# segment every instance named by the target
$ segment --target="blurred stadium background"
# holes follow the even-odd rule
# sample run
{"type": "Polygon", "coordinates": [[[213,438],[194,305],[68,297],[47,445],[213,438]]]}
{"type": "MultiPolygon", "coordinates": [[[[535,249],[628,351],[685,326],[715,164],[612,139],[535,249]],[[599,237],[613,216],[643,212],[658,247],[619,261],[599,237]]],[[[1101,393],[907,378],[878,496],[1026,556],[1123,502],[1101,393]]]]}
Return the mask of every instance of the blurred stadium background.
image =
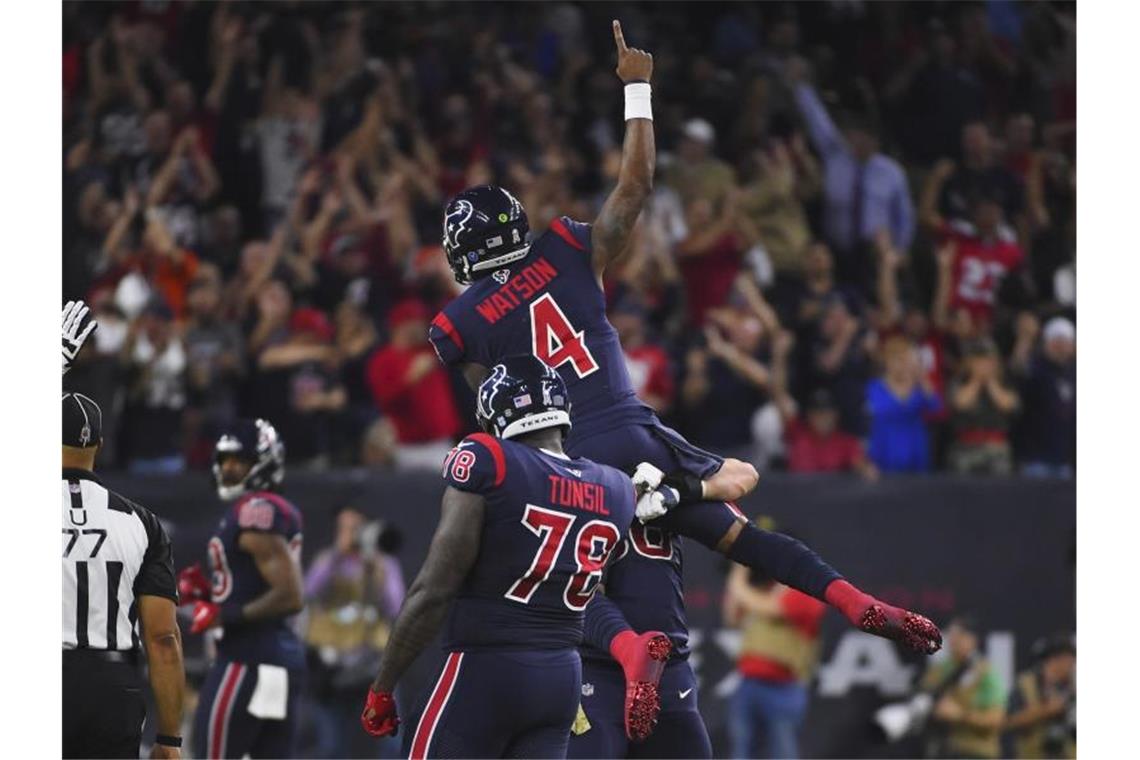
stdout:
{"type": "MultiPolygon", "coordinates": [[[[426,321],[457,291],[439,247],[442,204],[465,185],[497,181],[523,200],[536,233],[558,214],[591,221],[615,176],[622,137],[620,82],[614,77],[609,19],[621,18],[629,43],[653,52],[657,185],[628,260],[605,286],[639,394],[696,444],[753,461],[765,476],[743,507],[797,533],[873,594],[926,612],[938,622],[971,612],[1003,700],[1018,699],[1017,672],[1034,667],[1033,641],[1075,627],[1075,257],[1076,13],[1074,4],[998,0],[964,3],[184,3],[153,1],[63,4],[63,296],[91,302],[101,326],[66,384],[97,399],[107,414],[101,466],[111,486],[147,504],[169,523],[179,565],[199,558],[219,508],[210,483],[209,456],[219,428],[235,416],[265,416],[283,433],[290,461],[286,492],[305,511],[309,608],[300,621],[314,649],[303,743],[306,756],[388,756],[397,749],[368,742],[358,729],[359,702],[387,626],[428,545],[441,489],[434,470],[453,440],[473,428],[470,393],[438,364],[426,339],[426,321]],[[365,554],[375,583],[336,585],[337,552],[365,554]]],[[[826,617],[802,741],[805,757],[913,756],[923,751],[923,736],[888,746],[870,730],[876,708],[912,694],[924,666],[826,617]]],[[[721,615],[727,566],[695,548],[685,571],[705,713],[719,756],[729,756],[740,630],[721,615]]],[[[435,662],[423,662],[401,698],[410,703],[435,662]]],[[[1056,753],[1005,744],[1002,753],[1056,753]]]]}

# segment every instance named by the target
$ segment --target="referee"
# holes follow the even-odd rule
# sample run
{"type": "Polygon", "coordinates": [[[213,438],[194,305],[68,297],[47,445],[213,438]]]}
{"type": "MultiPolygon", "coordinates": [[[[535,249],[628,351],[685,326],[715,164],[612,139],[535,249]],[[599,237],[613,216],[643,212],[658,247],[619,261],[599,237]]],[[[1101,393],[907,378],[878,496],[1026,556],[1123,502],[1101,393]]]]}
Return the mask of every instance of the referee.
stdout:
{"type": "Polygon", "coordinates": [[[157,706],[157,739],[151,758],[180,758],[184,679],[181,638],[175,614],[178,597],[169,538],[153,513],[106,489],[92,470],[101,442],[101,410],[93,400],[79,393],[63,394],[62,554],[63,558],[63,757],[68,758],[138,758],[142,728],[146,711],[138,662],[140,638],[135,624],[140,623],[149,667],[149,678],[157,706]]]}

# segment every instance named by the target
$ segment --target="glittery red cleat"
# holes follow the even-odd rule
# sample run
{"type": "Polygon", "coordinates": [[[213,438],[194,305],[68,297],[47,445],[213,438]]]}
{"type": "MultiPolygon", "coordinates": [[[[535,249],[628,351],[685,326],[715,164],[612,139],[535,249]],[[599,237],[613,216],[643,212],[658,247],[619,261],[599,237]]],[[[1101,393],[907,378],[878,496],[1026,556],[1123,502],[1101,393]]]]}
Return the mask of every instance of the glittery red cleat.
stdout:
{"type": "Polygon", "coordinates": [[[664,633],[651,631],[636,635],[630,632],[618,646],[611,648],[622,667],[626,678],[625,725],[628,738],[633,741],[641,741],[648,737],[656,724],[660,706],[658,685],[672,649],[672,643],[664,633]]]}
{"type": "Polygon", "coordinates": [[[866,632],[892,639],[901,643],[916,652],[929,655],[939,650],[942,644],[942,637],[939,629],[928,618],[912,612],[881,604],[873,604],[863,614],[859,627],[866,632]]]}

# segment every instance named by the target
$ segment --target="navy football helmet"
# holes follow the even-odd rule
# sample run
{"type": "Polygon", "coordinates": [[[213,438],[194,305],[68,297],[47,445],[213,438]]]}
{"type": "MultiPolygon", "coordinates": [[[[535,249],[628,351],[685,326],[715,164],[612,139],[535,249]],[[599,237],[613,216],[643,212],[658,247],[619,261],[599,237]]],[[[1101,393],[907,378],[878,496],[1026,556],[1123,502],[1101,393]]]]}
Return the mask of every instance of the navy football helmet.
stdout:
{"type": "Polygon", "coordinates": [[[487,433],[504,439],[550,427],[564,427],[564,436],[570,429],[570,402],[565,384],[558,372],[535,357],[526,355],[507,358],[495,365],[479,387],[477,397],[477,419],[487,433]]]}
{"type": "Polygon", "coordinates": [[[218,495],[223,500],[231,500],[251,491],[276,490],[283,481],[285,470],[285,454],[284,445],[273,425],[262,419],[252,420],[237,420],[223,433],[215,444],[212,470],[218,495]],[[249,471],[238,484],[223,483],[221,461],[225,456],[235,456],[251,464],[249,471]]]}
{"type": "Polygon", "coordinates": [[[443,248],[456,280],[462,284],[467,284],[526,256],[531,244],[528,219],[522,204],[501,186],[481,185],[464,190],[449,202],[445,209],[443,229],[443,248]]]}

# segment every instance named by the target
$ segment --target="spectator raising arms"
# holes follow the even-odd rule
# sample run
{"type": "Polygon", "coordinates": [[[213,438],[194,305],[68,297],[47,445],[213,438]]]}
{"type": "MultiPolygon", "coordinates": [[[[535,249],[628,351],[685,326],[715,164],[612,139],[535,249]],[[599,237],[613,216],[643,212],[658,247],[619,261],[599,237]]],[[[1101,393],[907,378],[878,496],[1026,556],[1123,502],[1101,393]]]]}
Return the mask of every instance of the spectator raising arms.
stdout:
{"type": "MultiPolygon", "coordinates": [[[[99,307],[101,328],[71,377],[119,399],[106,405],[104,466],[163,459],[167,468],[207,466],[205,447],[221,419],[265,415],[289,441],[289,457],[319,467],[416,461],[415,447],[443,446],[463,426],[470,393],[457,375],[437,374],[422,336],[388,329],[395,304],[418,299],[432,315],[461,292],[439,244],[443,207],[462,187],[499,184],[524,202],[536,235],[558,215],[594,219],[621,174],[620,87],[587,32],[606,11],[600,4],[482,4],[478,31],[446,22],[446,9],[402,3],[130,3],[117,1],[63,4],[63,296],[99,307]],[[146,354],[152,333],[166,359],[146,354]],[[160,300],[170,319],[147,307],[160,300]]],[[[1072,4],[845,3],[841,12],[819,6],[672,3],[629,20],[669,49],[661,57],[674,85],[654,91],[659,146],[657,178],[626,251],[607,270],[604,287],[639,394],[685,434],[733,440],[760,464],[779,461],[791,437],[828,418],[814,392],[828,391],[841,435],[865,436],[872,356],[894,335],[916,346],[928,381],[941,396],[961,345],[992,335],[1003,348],[1018,313],[1074,319],[1076,224],[1075,13],[1072,4]],[[795,333],[785,390],[803,424],[792,431],[764,378],[780,324],[795,333]]],[[[1075,375],[1058,325],[1048,347],[1024,330],[1002,363],[1025,406],[1010,433],[1013,461],[1030,472],[1072,473],[1075,375]]],[[[927,425],[947,422],[945,411],[925,414],[927,425]]]]}
{"type": "Polygon", "coordinates": [[[1012,471],[1012,457],[1008,434],[1014,414],[1019,410],[1019,400],[1016,392],[1006,387],[1001,378],[1001,363],[996,346],[986,337],[971,342],[966,348],[961,377],[951,385],[948,395],[954,439],[949,458],[951,468],[958,473],[1007,474],[1012,471]]]}
{"type": "Polygon", "coordinates": [[[830,393],[825,389],[818,389],[810,396],[805,415],[800,415],[795,401],[787,391],[788,356],[792,349],[793,337],[788,333],[782,333],[776,340],[773,349],[772,382],[772,396],[783,423],[787,455],[787,470],[795,473],[855,472],[868,481],[876,481],[879,476],[878,468],[868,459],[858,438],[839,429],[839,414],[830,393]]]}
{"type": "Polygon", "coordinates": [[[787,76],[812,141],[823,162],[825,211],[824,226],[827,239],[839,256],[841,275],[851,284],[862,287],[869,283],[871,261],[865,260],[866,246],[880,228],[887,230],[894,245],[904,251],[909,249],[915,233],[915,214],[905,172],[895,160],[880,152],[878,138],[870,119],[863,115],[848,115],[842,133],[833,121],[814,88],[805,81],[805,62],[795,60],[788,65],[787,76]]]}
{"type": "Polygon", "coordinates": [[[941,409],[942,403],[923,371],[916,351],[909,341],[901,337],[892,337],[885,342],[882,351],[885,368],[883,376],[868,383],[866,394],[867,407],[870,417],[869,454],[875,465],[884,472],[927,472],[932,466],[929,435],[926,425],[926,415],[941,409]]]}
{"type": "Polygon", "coordinates": [[[1020,382],[1025,405],[1022,428],[1019,432],[1023,454],[1022,465],[1023,474],[1037,476],[1072,477],[1075,465],[1076,449],[1076,332],[1074,324],[1064,317],[1054,317],[1047,322],[1041,336],[1040,348],[1036,349],[1038,326],[1035,318],[1026,313],[1019,319],[1017,341],[1010,367],[1020,382]]]}
{"type": "Polygon", "coordinates": [[[983,186],[970,200],[970,221],[961,220],[949,222],[933,208],[940,177],[948,173],[950,165],[942,164],[934,169],[932,183],[923,197],[923,221],[946,243],[952,243],[954,247],[949,307],[952,312],[961,311],[967,313],[974,327],[984,329],[993,322],[1000,287],[1005,278],[1022,266],[1025,256],[1012,231],[1006,224],[1001,198],[995,191],[983,186]]]}

